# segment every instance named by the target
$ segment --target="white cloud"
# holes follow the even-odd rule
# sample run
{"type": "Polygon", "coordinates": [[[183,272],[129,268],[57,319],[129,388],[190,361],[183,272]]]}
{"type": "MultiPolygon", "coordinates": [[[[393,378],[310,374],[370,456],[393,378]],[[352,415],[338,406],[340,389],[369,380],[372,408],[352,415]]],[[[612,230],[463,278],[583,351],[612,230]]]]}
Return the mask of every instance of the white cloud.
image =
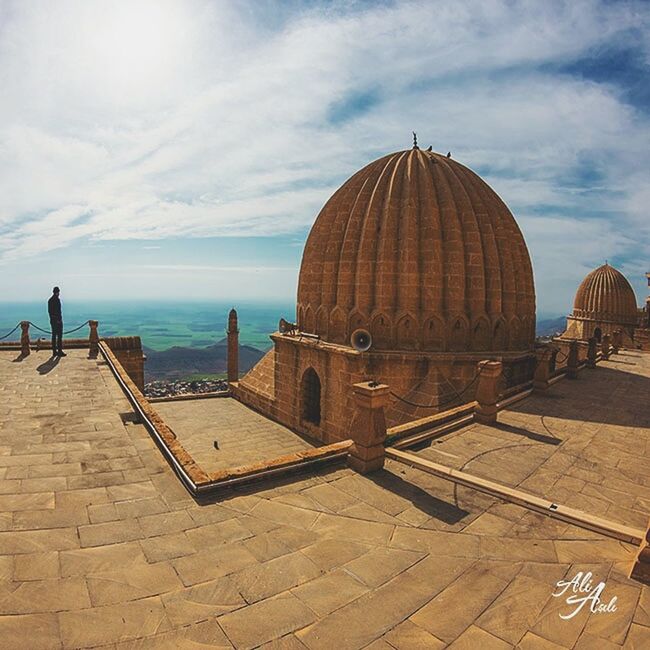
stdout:
{"type": "Polygon", "coordinates": [[[279,234],[303,231],[338,184],[362,165],[389,151],[409,147],[410,130],[418,130],[421,144],[447,151],[482,174],[518,216],[535,262],[539,295],[551,294],[565,272],[563,288],[605,256],[638,259],[634,248],[650,245],[648,169],[650,129],[647,115],[630,106],[616,83],[598,84],[554,71],[554,66],[621,43],[648,53],[648,8],[642,4],[597,2],[520,3],[492,0],[460,3],[406,2],[384,5],[287,6],[198,1],[73,2],[43,3],[0,0],[0,253],[0,263],[12,265],[28,256],[87,239],[108,240],[279,234]],[[354,107],[354,97],[374,97],[375,105],[336,123],[329,121],[334,105],[354,107]],[[600,178],[590,187],[569,181],[587,161],[597,163],[600,178]],[[544,204],[554,216],[538,216],[544,204]]]}

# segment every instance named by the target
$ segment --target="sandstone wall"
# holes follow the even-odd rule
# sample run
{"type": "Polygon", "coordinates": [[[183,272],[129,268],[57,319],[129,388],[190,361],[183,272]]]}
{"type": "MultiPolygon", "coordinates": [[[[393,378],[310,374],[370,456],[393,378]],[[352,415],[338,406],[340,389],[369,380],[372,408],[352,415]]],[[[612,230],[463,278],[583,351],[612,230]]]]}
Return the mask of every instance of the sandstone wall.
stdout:
{"type": "Polygon", "coordinates": [[[141,340],[139,336],[130,336],[128,337],[112,337],[103,339],[117,358],[129,376],[136,385],[140,391],[144,392],[144,368],[145,356],[142,350],[141,340]]]}
{"type": "MultiPolygon", "coordinates": [[[[233,394],[243,402],[283,424],[327,444],[350,437],[350,426],[356,410],[351,388],[355,383],[372,380],[387,384],[392,392],[413,404],[392,397],[386,415],[388,427],[420,418],[474,399],[477,383],[472,381],[477,372],[477,363],[485,358],[485,354],[452,354],[444,353],[428,355],[414,352],[373,352],[360,354],[348,347],[316,342],[312,339],[302,339],[273,335],[275,346],[256,367],[237,384],[232,386],[233,394]],[[320,381],[321,407],[320,423],[316,424],[305,419],[305,400],[304,377],[309,367],[315,371],[320,381]],[[431,406],[442,402],[441,408],[431,406]],[[458,391],[460,399],[453,401],[458,391]]],[[[503,388],[531,380],[534,369],[534,354],[506,353],[489,357],[503,362],[505,368],[503,388]]]]}

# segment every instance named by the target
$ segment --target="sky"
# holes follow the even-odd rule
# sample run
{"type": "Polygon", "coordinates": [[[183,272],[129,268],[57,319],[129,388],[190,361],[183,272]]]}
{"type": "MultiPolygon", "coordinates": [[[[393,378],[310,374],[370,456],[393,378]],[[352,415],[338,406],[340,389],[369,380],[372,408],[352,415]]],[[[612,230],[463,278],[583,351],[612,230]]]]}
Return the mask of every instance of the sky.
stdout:
{"type": "Polygon", "coordinates": [[[533,260],[539,315],[567,314],[580,279],[607,259],[629,277],[641,305],[648,291],[644,275],[650,268],[650,2],[581,1],[342,2],[162,0],[68,1],[0,0],[0,301],[41,300],[58,283],[67,299],[294,300],[303,243],[322,205],[348,177],[375,158],[410,147],[413,130],[421,145],[452,156],[481,175],[505,201],[520,224],[533,260]]]}

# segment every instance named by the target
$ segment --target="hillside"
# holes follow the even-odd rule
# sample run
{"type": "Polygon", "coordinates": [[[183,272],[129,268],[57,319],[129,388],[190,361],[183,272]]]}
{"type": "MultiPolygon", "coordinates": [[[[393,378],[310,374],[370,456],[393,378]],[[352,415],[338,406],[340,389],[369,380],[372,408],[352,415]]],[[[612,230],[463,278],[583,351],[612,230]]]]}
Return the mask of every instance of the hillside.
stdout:
{"type": "MultiPolygon", "coordinates": [[[[147,382],[164,379],[169,380],[175,380],[190,376],[201,375],[211,375],[227,372],[227,347],[226,338],[213,345],[201,348],[193,347],[180,347],[176,346],[164,351],[156,351],[149,348],[143,348],[147,358],[145,365],[145,378],[147,382]]],[[[240,374],[247,372],[265,353],[253,347],[245,345],[239,345],[239,362],[240,374]]]]}
{"type": "Polygon", "coordinates": [[[537,336],[552,336],[564,332],[566,328],[566,316],[559,316],[559,317],[537,321],[536,332],[537,336]]]}

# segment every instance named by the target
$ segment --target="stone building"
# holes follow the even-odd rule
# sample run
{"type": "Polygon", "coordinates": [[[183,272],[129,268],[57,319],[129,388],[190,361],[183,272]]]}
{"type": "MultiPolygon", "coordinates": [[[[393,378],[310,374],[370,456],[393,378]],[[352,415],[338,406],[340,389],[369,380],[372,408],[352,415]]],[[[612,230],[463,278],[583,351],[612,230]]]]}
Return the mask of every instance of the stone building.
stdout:
{"type": "MultiPolygon", "coordinates": [[[[634,337],[635,346],[644,350],[650,350],[650,295],[647,295],[644,309],[640,312],[640,316],[638,326],[635,330],[634,337]]],[[[646,275],[648,286],[650,288],[650,271],[646,275]]]]}
{"type": "Polygon", "coordinates": [[[629,282],[622,273],[607,263],[587,275],[580,285],[575,296],[573,312],[567,319],[567,328],[560,338],[587,340],[594,336],[599,343],[604,335],[612,335],[617,329],[622,331],[624,345],[631,345],[639,319],[639,312],[634,291],[629,282]]]}
{"type": "Polygon", "coordinates": [[[351,385],[372,379],[390,386],[393,400],[385,415],[389,426],[433,414],[450,404],[472,399],[478,361],[489,358],[503,362],[510,385],[530,380],[534,366],[535,296],[532,267],[523,235],[507,206],[478,175],[454,159],[416,147],[377,159],[352,176],[327,202],[316,219],[305,246],[299,278],[296,334],[272,333],[274,348],[240,381],[231,384],[234,396],[282,423],[327,443],[347,437],[354,408],[351,385]],[[358,352],[351,344],[351,334],[360,329],[370,333],[373,343],[367,352],[358,352]]]}

